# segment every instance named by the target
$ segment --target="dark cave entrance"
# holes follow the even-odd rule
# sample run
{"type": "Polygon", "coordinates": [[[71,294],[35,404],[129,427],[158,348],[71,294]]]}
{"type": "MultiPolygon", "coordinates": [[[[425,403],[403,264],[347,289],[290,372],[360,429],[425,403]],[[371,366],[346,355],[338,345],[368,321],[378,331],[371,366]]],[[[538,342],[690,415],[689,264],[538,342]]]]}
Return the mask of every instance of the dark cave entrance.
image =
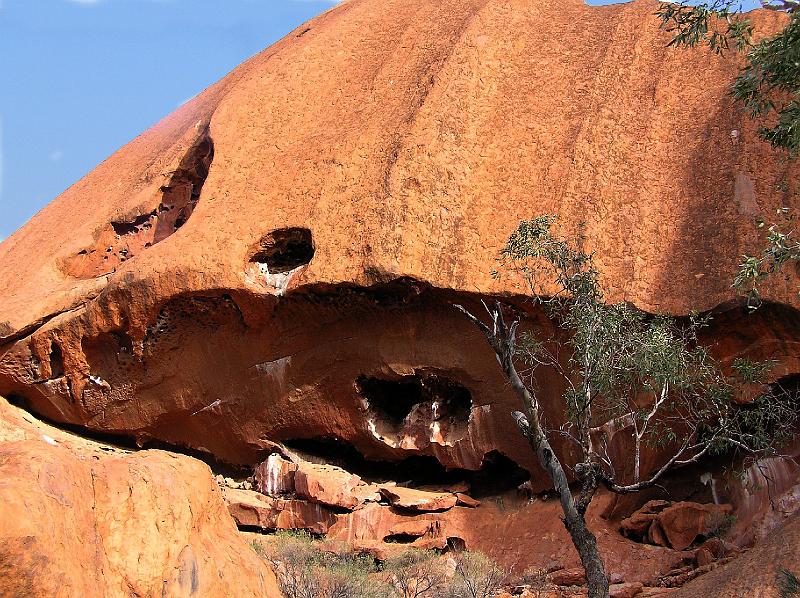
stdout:
{"type": "Polygon", "coordinates": [[[251,263],[264,264],[270,274],[278,274],[287,273],[299,267],[309,264],[315,252],[311,231],[304,228],[287,228],[274,231],[262,237],[255,252],[250,259],[251,263]]]}
{"type": "Polygon", "coordinates": [[[465,427],[468,422],[473,405],[471,393],[465,386],[435,371],[420,370],[411,375],[400,376],[394,379],[374,376],[358,376],[355,385],[357,391],[365,400],[380,422],[395,429],[400,428],[417,408],[426,412],[422,415],[431,422],[443,422],[453,426],[465,427]]]}

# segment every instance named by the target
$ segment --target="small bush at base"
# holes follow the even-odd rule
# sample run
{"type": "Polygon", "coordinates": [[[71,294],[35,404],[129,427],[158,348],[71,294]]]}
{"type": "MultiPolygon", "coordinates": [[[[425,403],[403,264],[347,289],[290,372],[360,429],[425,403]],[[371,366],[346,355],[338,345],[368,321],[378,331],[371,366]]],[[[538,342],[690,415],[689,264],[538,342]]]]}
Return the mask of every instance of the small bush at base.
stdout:
{"type": "Polygon", "coordinates": [[[257,554],[271,563],[276,575],[280,589],[286,598],[492,598],[500,591],[507,576],[491,559],[481,553],[464,552],[448,560],[440,554],[418,550],[409,550],[386,560],[378,567],[373,558],[355,554],[342,546],[327,542],[316,542],[308,532],[280,532],[263,544],[255,539],[250,543],[257,554]]]}

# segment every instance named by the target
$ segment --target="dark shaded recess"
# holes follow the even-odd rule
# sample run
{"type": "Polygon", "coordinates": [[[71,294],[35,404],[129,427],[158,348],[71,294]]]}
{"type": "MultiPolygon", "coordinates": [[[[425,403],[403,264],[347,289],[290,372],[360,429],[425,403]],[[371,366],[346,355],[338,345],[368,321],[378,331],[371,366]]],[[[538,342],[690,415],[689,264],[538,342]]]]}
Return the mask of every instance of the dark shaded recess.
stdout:
{"type": "Polygon", "coordinates": [[[388,481],[409,482],[413,485],[455,483],[464,480],[465,472],[461,470],[448,470],[433,456],[416,455],[396,462],[367,460],[353,445],[345,441],[328,438],[314,438],[312,439],[295,439],[284,442],[287,447],[297,451],[314,462],[333,464],[361,477],[369,482],[384,482],[388,481]]]}
{"type": "Polygon", "coordinates": [[[112,332],[102,333],[94,337],[86,337],[81,340],[81,348],[93,374],[98,374],[105,379],[114,377],[118,367],[125,368],[131,366],[134,360],[133,353],[133,344],[131,338],[123,331],[114,331],[112,332]]]}
{"type": "Polygon", "coordinates": [[[379,483],[389,481],[394,481],[411,487],[449,485],[466,482],[471,486],[470,495],[478,497],[494,495],[513,489],[530,478],[530,474],[508,458],[496,451],[487,454],[479,471],[472,471],[461,469],[447,469],[433,456],[416,455],[397,462],[367,460],[357,449],[347,442],[326,438],[296,439],[284,442],[287,447],[297,451],[312,461],[333,464],[359,476],[369,483],[379,483]]]}
{"type": "Polygon", "coordinates": [[[220,296],[186,295],[175,297],[163,305],[154,322],[148,326],[143,344],[149,355],[156,349],[158,344],[168,340],[173,343],[180,342],[182,335],[193,328],[207,329],[211,331],[235,326],[242,329],[246,326],[243,314],[235,300],[228,293],[220,296]]]}
{"type": "Polygon", "coordinates": [[[313,257],[315,252],[311,231],[304,228],[286,228],[270,232],[259,241],[257,251],[250,257],[250,262],[255,263],[266,264],[270,274],[286,273],[309,263],[313,257]]]}
{"type": "Polygon", "coordinates": [[[162,187],[163,196],[161,204],[158,209],[158,218],[152,244],[155,244],[171,235],[185,224],[193,212],[200,198],[201,192],[209,173],[214,157],[214,144],[207,131],[204,136],[192,147],[173,175],[168,185],[162,187]]]}
{"type": "Polygon", "coordinates": [[[51,342],[51,349],[49,357],[49,362],[51,374],[50,375],[50,380],[64,376],[64,367],[63,354],[60,345],[55,342],[51,342]]]}
{"type": "Polygon", "coordinates": [[[472,474],[470,478],[471,496],[479,499],[485,497],[501,494],[515,489],[521,484],[530,479],[530,473],[521,467],[510,458],[495,450],[490,452],[485,455],[480,469],[472,474]]]}
{"type": "Polygon", "coordinates": [[[383,538],[383,542],[388,543],[407,544],[411,544],[420,537],[415,535],[404,533],[399,533],[397,534],[392,534],[388,535],[383,538]]]}
{"type": "Polygon", "coordinates": [[[468,422],[473,404],[471,394],[468,389],[459,383],[438,374],[426,374],[423,379],[425,394],[439,403],[439,409],[435,417],[436,421],[448,418],[460,422],[468,422]]]}
{"type": "Polygon", "coordinates": [[[422,371],[413,375],[403,376],[398,379],[388,379],[376,377],[359,376],[356,381],[356,387],[359,393],[366,398],[371,408],[388,423],[399,427],[417,404],[437,402],[438,408],[435,419],[440,420],[449,418],[454,421],[467,422],[472,408],[471,393],[463,385],[437,373],[422,371]]]}
{"type": "Polygon", "coordinates": [[[772,392],[777,395],[783,394],[787,395],[793,399],[793,403],[796,408],[800,408],[800,374],[793,374],[781,378],[771,385],[772,392]]]}
{"type": "Polygon", "coordinates": [[[447,547],[445,551],[446,552],[462,553],[467,549],[466,542],[462,538],[456,537],[447,537],[447,547]]]}
{"type": "MultiPolygon", "coordinates": [[[[149,221],[154,217],[158,215],[158,210],[153,211],[153,212],[139,216],[128,221],[120,222],[110,222],[115,233],[120,236],[136,233],[143,228],[149,228],[149,221]]],[[[80,253],[86,253],[85,250],[80,253]]]]}
{"type": "Polygon", "coordinates": [[[393,425],[399,426],[410,413],[415,405],[422,403],[426,400],[423,396],[421,381],[418,376],[405,376],[398,380],[385,380],[374,377],[359,376],[356,381],[356,386],[359,393],[366,398],[371,408],[380,414],[393,425]]]}

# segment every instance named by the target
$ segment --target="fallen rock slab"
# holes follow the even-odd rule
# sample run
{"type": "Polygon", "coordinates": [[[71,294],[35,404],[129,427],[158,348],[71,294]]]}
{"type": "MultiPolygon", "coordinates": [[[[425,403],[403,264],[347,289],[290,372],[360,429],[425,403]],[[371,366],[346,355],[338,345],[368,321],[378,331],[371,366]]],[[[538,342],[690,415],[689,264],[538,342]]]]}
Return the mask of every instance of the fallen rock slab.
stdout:
{"type": "Polygon", "coordinates": [[[429,512],[444,511],[456,506],[458,500],[455,494],[449,493],[436,493],[400,487],[380,487],[380,494],[393,506],[416,511],[429,512]]]}
{"type": "Polygon", "coordinates": [[[308,463],[300,463],[294,475],[294,483],[296,495],[315,503],[347,509],[353,509],[361,503],[361,497],[374,493],[367,490],[361,495],[356,494],[356,489],[360,486],[364,486],[359,476],[352,474],[341,468],[327,465],[319,465],[308,463]]]}
{"type": "Polygon", "coordinates": [[[224,489],[223,495],[231,515],[238,525],[245,528],[257,528],[265,531],[286,530],[306,530],[315,534],[325,535],[336,520],[336,513],[320,504],[297,499],[285,499],[268,497],[254,491],[231,489],[224,489]]]}
{"type": "Polygon", "coordinates": [[[703,504],[690,502],[679,502],[663,510],[658,516],[658,522],[670,546],[676,550],[683,550],[691,546],[699,536],[707,536],[721,525],[725,517],[732,512],[732,505],[703,504]]]}

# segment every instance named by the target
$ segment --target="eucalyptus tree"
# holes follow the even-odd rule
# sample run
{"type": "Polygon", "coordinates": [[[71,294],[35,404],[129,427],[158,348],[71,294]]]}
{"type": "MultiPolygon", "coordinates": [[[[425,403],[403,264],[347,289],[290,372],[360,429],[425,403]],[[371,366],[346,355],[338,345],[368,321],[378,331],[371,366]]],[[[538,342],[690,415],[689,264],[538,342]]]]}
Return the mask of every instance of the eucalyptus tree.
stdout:
{"type": "Polygon", "coordinates": [[[713,0],[695,6],[686,2],[662,3],[657,13],[661,20],[661,26],[674,35],[670,45],[690,47],[706,43],[714,52],[721,53],[731,49],[745,53],[745,63],[732,85],[731,94],[756,118],[762,119],[761,135],[776,147],[786,150],[794,157],[800,150],[800,0],[761,0],[761,5],[766,9],[788,13],[786,27],[776,34],[755,42],[753,25],[749,17],[742,13],[740,0],[713,0]]]}
{"type": "Polygon", "coordinates": [[[586,524],[585,514],[599,486],[622,495],[656,486],[668,472],[712,456],[733,460],[756,459],[775,453],[777,447],[790,438],[796,418],[793,394],[773,384],[768,392],[741,406],[736,400],[740,385],[763,381],[772,364],[737,360],[727,375],[698,340],[697,332],[709,319],[693,315],[686,321],[644,313],[625,303],[606,303],[593,256],[554,233],[555,217],[545,216],[520,223],[501,253],[498,276],[520,277],[535,304],[544,310],[556,326],[556,334],[547,334],[526,328],[517,310],[499,302],[484,305],[487,315],[479,316],[460,305],[456,306],[480,329],[491,347],[507,379],[519,399],[520,409],[511,414],[558,494],[565,524],[585,570],[590,598],[605,598],[609,591],[608,579],[595,536],[586,524]],[[537,374],[544,367],[562,377],[566,391],[558,397],[536,385],[537,374]],[[553,447],[554,439],[563,439],[577,447],[580,458],[574,463],[568,463],[553,447]],[[656,448],[663,459],[653,471],[641,465],[644,448],[656,448]],[[608,450],[611,437],[623,435],[630,450],[619,463],[619,452],[608,450]]]}
{"type": "MultiPolygon", "coordinates": [[[[787,13],[788,17],[785,27],[775,35],[754,42],[754,30],[751,20],[741,9],[741,2],[737,0],[713,0],[693,6],[687,2],[662,3],[657,12],[663,28],[674,35],[669,45],[691,47],[706,43],[716,54],[732,50],[745,53],[745,62],[731,88],[731,95],[741,103],[753,118],[761,121],[760,134],[778,150],[787,152],[790,160],[800,152],[800,0],[761,0],[761,6],[765,9],[787,13]]],[[[759,286],[764,279],[778,272],[786,262],[796,263],[800,258],[800,244],[793,230],[759,222],[759,227],[767,229],[766,242],[761,254],[756,256],[744,255],[733,286],[748,294],[749,305],[754,308],[760,304],[759,286]]],[[[781,207],[778,215],[789,213],[789,208],[781,207]]]]}

